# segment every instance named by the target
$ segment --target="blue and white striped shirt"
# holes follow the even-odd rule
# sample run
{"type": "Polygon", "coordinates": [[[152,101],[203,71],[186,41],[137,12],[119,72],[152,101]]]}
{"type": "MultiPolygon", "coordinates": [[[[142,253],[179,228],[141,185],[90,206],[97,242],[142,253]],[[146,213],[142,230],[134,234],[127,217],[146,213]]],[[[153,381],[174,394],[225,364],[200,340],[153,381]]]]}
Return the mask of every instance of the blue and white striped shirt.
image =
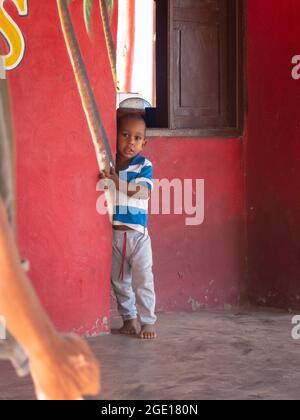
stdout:
{"type": "MultiPolygon", "coordinates": [[[[148,207],[149,199],[139,199],[132,197],[128,197],[128,195],[120,191],[117,195],[117,202],[115,203],[114,210],[113,225],[118,226],[126,226],[142,233],[148,236],[148,207]]],[[[146,186],[150,191],[153,189],[152,172],[152,164],[150,161],[138,154],[130,163],[128,167],[124,170],[119,172],[120,179],[129,183],[129,189],[131,183],[146,186]]]]}

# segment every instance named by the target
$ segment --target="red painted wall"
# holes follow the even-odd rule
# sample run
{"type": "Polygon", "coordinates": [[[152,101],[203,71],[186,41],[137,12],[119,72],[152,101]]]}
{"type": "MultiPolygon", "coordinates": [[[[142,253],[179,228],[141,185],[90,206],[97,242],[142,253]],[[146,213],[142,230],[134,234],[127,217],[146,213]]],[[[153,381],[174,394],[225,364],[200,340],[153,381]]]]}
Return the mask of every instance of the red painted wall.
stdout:
{"type": "MultiPolygon", "coordinates": [[[[10,74],[18,149],[18,196],[20,245],[23,254],[30,258],[32,264],[31,277],[45,306],[60,329],[91,334],[109,330],[109,287],[111,252],[111,230],[106,218],[97,215],[95,209],[97,194],[95,190],[95,178],[97,167],[88,131],[58,20],[55,2],[48,2],[42,6],[40,1],[31,0],[28,18],[17,17],[13,7],[8,8],[20,26],[27,40],[27,51],[21,66],[10,74]]],[[[199,227],[185,227],[185,216],[152,216],[150,223],[154,253],[158,311],[191,310],[216,307],[227,308],[238,303],[243,292],[244,244],[244,201],[242,159],[242,142],[238,139],[151,139],[145,153],[153,161],[155,178],[205,179],[205,222],[199,227]]],[[[114,90],[98,11],[94,15],[95,36],[93,43],[86,36],[82,20],[81,1],[72,3],[72,14],[101,112],[110,137],[115,138],[114,90]]]]}
{"type": "Polygon", "coordinates": [[[154,167],[154,177],[158,179],[205,179],[205,220],[202,225],[195,227],[185,225],[186,215],[156,216],[150,217],[150,230],[154,252],[154,267],[159,311],[192,310],[203,308],[228,308],[239,303],[244,291],[243,284],[245,242],[244,229],[245,224],[244,211],[244,197],[242,169],[242,142],[238,139],[191,139],[186,138],[168,139],[164,138],[158,139],[152,138],[149,142],[144,154],[152,160],[154,167]]]}
{"type": "MultiPolygon", "coordinates": [[[[300,53],[299,19],[300,11],[298,0],[270,1],[250,0],[247,6],[247,80],[249,105],[246,137],[243,142],[238,139],[150,139],[145,154],[153,161],[155,178],[205,179],[205,221],[200,227],[187,227],[184,223],[185,216],[151,216],[150,223],[154,252],[156,285],[159,311],[183,310],[234,305],[248,297],[252,302],[284,307],[298,306],[300,261],[298,243],[300,218],[298,189],[300,151],[298,143],[300,122],[297,116],[300,99],[300,86],[291,77],[291,57],[300,53]],[[245,196],[247,201],[247,227],[248,249],[245,253],[245,196]],[[247,280],[245,284],[245,255],[248,260],[247,280]],[[246,193],[243,185],[246,175],[246,193]]],[[[8,6],[26,37],[27,51],[21,66],[10,74],[18,149],[18,192],[20,244],[22,252],[32,260],[31,277],[50,315],[61,329],[92,333],[108,330],[109,312],[109,281],[111,254],[111,230],[106,218],[98,216],[95,209],[97,194],[95,190],[96,161],[58,21],[55,3],[30,0],[30,15],[26,18],[17,17],[13,6],[8,6]]],[[[110,138],[115,139],[115,95],[98,10],[94,16],[95,39],[91,42],[84,32],[80,0],[72,4],[72,13],[95,92],[110,138]]]]}
{"type": "Polygon", "coordinates": [[[291,76],[291,60],[294,55],[300,54],[300,4],[298,0],[249,0],[248,4],[247,27],[249,114],[248,119],[248,133],[246,153],[248,234],[248,291],[252,302],[292,309],[300,307],[300,249],[299,245],[300,229],[300,116],[300,81],[293,80],[291,76]]]}
{"type": "MultiPolygon", "coordinates": [[[[29,17],[19,17],[14,6],[6,1],[6,8],[19,25],[26,39],[26,54],[20,66],[9,74],[15,119],[15,128],[18,150],[18,207],[20,247],[23,255],[30,259],[32,268],[30,275],[42,301],[57,326],[63,330],[74,330],[80,333],[93,334],[109,330],[109,285],[111,254],[111,229],[107,218],[96,214],[96,201],[98,196],[96,189],[97,166],[94,152],[61,30],[55,1],[29,0],[29,17]]],[[[94,13],[94,37],[91,41],[85,33],[81,1],[77,0],[71,6],[74,23],[100,110],[110,138],[115,140],[115,91],[106,50],[99,9],[97,1],[94,13]]],[[[116,13],[113,26],[116,33],[116,13]]]]}

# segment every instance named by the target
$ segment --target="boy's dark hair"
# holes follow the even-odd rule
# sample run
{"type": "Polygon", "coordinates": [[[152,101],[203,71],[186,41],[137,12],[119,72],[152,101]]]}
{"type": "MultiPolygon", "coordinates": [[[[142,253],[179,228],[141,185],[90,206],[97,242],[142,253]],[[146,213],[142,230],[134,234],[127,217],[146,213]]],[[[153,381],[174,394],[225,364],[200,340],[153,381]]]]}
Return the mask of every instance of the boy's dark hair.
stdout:
{"type": "Polygon", "coordinates": [[[122,121],[127,120],[133,120],[142,121],[145,125],[145,131],[147,127],[146,124],[146,122],[144,117],[141,113],[137,113],[131,112],[133,113],[129,113],[118,115],[117,120],[117,130],[119,131],[122,121]]]}

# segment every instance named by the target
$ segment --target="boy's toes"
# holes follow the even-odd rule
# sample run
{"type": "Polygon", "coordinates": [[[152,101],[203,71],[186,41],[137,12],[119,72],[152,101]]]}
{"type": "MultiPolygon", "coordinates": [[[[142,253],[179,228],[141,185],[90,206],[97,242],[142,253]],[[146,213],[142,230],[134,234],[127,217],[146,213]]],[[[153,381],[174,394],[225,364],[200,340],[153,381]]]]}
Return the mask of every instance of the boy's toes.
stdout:
{"type": "Polygon", "coordinates": [[[123,326],[119,331],[120,334],[129,335],[137,335],[138,333],[138,324],[136,319],[131,320],[125,321],[123,326]]]}
{"type": "Polygon", "coordinates": [[[140,332],[139,337],[140,339],[144,339],[149,340],[158,338],[157,337],[157,335],[155,325],[143,325],[140,332]]]}

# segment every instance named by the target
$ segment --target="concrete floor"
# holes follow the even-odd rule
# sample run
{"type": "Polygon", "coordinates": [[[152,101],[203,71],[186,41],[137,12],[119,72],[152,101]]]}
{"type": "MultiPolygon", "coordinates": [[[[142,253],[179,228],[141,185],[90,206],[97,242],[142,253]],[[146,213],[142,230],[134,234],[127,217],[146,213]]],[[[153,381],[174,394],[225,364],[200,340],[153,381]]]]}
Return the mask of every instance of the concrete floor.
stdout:
{"type": "MultiPolygon", "coordinates": [[[[130,400],[171,399],[286,399],[300,399],[300,341],[294,341],[291,337],[292,326],[291,322],[292,316],[278,311],[256,311],[250,310],[237,313],[229,312],[210,312],[182,313],[159,316],[159,340],[148,342],[120,335],[115,333],[90,340],[92,347],[101,361],[103,389],[100,399],[126,399],[130,400]]],[[[18,380],[7,363],[0,362],[0,399],[30,399],[34,397],[29,380],[18,380]]],[[[120,321],[114,321],[113,328],[119,327],[120,321]]]]}

